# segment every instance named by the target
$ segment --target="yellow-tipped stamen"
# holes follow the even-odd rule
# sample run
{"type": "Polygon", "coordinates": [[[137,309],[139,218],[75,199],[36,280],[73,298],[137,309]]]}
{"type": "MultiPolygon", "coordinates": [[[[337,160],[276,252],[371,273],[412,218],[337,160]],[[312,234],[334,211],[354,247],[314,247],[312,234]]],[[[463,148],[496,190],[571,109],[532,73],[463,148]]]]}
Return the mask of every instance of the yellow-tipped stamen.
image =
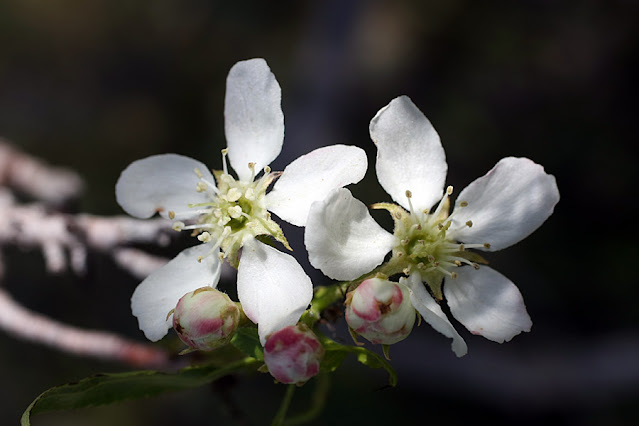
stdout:
{"type": "Polygon", "coordinates": [[[228,148],[225,148],[221,150],[222,156],[223,174],[228,175],[227,159],[226,159],[228,152],[228,148]]]}
{"type": "Polygon", "coordinates": [[[436,219],[438,218],[441,211],[446,203],[447,198],[453,193],[453,188],[452,186],[448,186],[437,207],[435,210],[429,217],[436,219]]]}

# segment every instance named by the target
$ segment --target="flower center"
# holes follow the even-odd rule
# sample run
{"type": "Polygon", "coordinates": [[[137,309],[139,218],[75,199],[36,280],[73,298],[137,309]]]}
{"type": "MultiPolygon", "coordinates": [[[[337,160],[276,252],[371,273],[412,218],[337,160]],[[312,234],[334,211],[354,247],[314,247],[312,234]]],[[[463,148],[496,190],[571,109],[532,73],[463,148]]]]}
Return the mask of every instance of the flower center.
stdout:
{"type": "MultiPolygon", "coordinates": [[[[449,214],[450,196],[453,190],[452,186],[449,186],[433,213],[415,211],[411,201],[412,195],[410,191],[406,191],[410,209],[408,214],[402,208],[400,213],[394,215],[396,224],[394,233],[400,243],[393,250],[393,258],[400,259],[403,266],[403,273],[407,275],[417,272],[430,283],[434,294],[439,296],[441,289],[441,283],[445,275],[455,280],[457,276],[455,268],[464,265],[469,265],[479,269],[477,262],[483,262],[481,256],[465,250],[469,248],[489,248],[489,244],[465,244],[459,243],[452,237],[450,228],[452,223],[449,214]]],[[[472,227],[472,221],[467,221],[465,226],[472,227]]]]}
{"type": "MultiPolygon", "coordinates": [[[[230,256],[235,258],[244,241],[248,238],[253,238],[258,235],[269,234],[280,240],[281,229],[270,218],[270,213],[266,210],[265,195],[271,182],[277,177],[277,173],[271,173],[270,167],[265,166],[263,176],[255,180],[255,163],[248,163],[252,173],[249,181],[236,180],[233,176],[228,173],[225,160],[227,150],[223,150],[223,171],[213,171],[217,182],[217,186],[212,182],[208,181],[198,169],[194,170],[199,179],[194,191],[207,193],[211,201],[195,204],[190,203],[188,207],[200,215],[195,224],[187,225],[179,221],[174,222],[173,227],[176,231],[187,230],[193,230],[193,234],[203,243],[212,243],[210,254],[220,248],[222,252],[219,257],[223,258],[230,256]]],[[[175,218],[175,212],[168,212],[171,219],[175,218]]]]}

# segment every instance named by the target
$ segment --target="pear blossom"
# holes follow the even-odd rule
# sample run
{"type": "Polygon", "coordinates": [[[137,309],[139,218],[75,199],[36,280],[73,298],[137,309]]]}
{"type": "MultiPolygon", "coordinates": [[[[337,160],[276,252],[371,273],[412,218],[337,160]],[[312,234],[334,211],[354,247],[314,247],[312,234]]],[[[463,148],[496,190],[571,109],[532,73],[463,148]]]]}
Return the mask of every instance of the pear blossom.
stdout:
{"type": "Polygon", "coordinates": [[[174,221],[173,229],[192,231],[202,244],[185,250],[164,267],[152,274],[137,287],[132,298],[132,310],[147,338],[154,341],[163,337],[171,326],[169,313],[184,294],[205,286],[216,288],[221,262],[225,259],[238,270],[238,295],[246,316],[258,325],[259,334],[263,344],[267,335],[286,326],[295,324],[312,299],[312,283],[301,267],[293,257],[259,241],[256,237],[271,237],[290,248],[281,228],[271,217],[271,212],[293,225],[304,227],[311,203],[323,198],[332,190],[361,180],[368,166],[364,150],[353,146],[335,145],[319,148],[295,160],[280,173],[272,172],[269,165],[279,154],[283,146],[284,128],[280,86],[263,58],[238,62],[232,67],[227,78],[225,102],[225,133],[228,147],[222,151],[222,170],[211,173],[203,163],[191,158],[175,154],[156,155],[132,162],[122,173],[116,185],[116,200],[126,212],[138,218],[148,218],[157,213],[174,221]],[[227,166],[227,158],[237,177],[230,173],[227,166]],[[272,190],[266,192],[277,178],[272,190]]]}
{"type": "Polygon", "coordinates": [[[453,213],[449,214],[451,187],[444,188],[447,170],[445,154],[438,135],[429,121],[407,96],[400,96],[379,111],[370,123],[370,135],[377,148],[376,173],[381,185],[396,203],[377,203],[372,208],[389,210],[396,225],[392,235],[373,220],[366,207],[345,188],[336,189],[325,199],[314,203],[309,214],[305,235],[305,242],[311,264],[329,277],[340,280],[354,280],[374,270],[389,276],[403,273],[399,281],[408,287],[412,304],[425,320],[441,333],[453,339],[452,348],[459,357],[467,353],[467,346],[437,303],[445,298],[452,315],[470,331],[496,342],[508,341],[521,332],[530,330],[532,323],[518,289],[509,279],[487,266],[481,254],[468,250],[497,251],[517,243],[535,230],[551,215],[559,197],[555,178],[544,171],[543,167],[526,158],[503,158],[490,171],[467,186],[457,197],[453,213]],[[389,251],[393,256],[382,265],[389,251]]]}

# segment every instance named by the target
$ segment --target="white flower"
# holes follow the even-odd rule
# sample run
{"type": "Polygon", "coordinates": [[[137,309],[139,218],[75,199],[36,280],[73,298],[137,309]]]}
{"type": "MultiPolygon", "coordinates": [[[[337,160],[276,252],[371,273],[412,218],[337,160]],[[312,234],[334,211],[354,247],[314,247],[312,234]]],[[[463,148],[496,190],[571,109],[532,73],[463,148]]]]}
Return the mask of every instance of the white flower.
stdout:
{"type": "Polygon", "coordinates": [[[249,319],[258,324],[262,342],[272,332],[296,323],[312,298],[312,283],[294,258],[256,240],[259,235],[271,236],[289,248],[279,225],[271,219],[270,211],[294,225],[304,226],[311,203],[323,198],[332,190],[363,179],[367,166],[366,155],[359,147],[336,145],[320,148],[295,160],[281,173],[272,173],[268,166],[281,152],[284,134],[280,87],[264,59],[253,59],[236,63],[228,74],[225,102],[225,131],[228,147],[223,152],[223,170],[214,172],[215,178],[205,165],[193,159],[175,154],[156,155],[134,162],[123,171],[116,185],[116,199],[125,211],[135,217],[148,218],[156,213],[174,220],[174,230],[194,230],[202,245],[185,250],[167,265],[150,276],[139,285],[132,297],[132,308],[141,328],[150,340],[157,341],[165,335],[171,324],[169,313],[184,294],[206,285],[213,287],[217,286],[221,259],[225,258],[238,269],[238,294],[244,310],[249,319]],[[229,174],[226,164],[226,154],[239,179],[229,174]],[[267,188],[279,176],[273,188],[268,194],[267,188]],[[237,257],[243,246],[241,262],[237,257]]]}
{"type": "Polygon", "coordinates": [[[468,351],[466,345],[434,299],[441,300],[445,296],[453,316],[472,332],[497,342],[507,341],[522,331],[529,331],[532,324],[519,291],[511,281],[491,268],[477,265],[485,262],[480,255],[467,249],[496,251],[517,243],[538,228],[552,213],[560,197],[554,177],[545,173],[544,168],[525,158],[503,158],[484,176],[474,181],[458,195],[453,214],[448,214],[452,186],[444,189],[447,166],[439,137],[429,121],[408,97],[401,96],[380,110],[370,123],[370,134],[378,149],[376,167],[379,182],[397,204],[381,203],[371,207],[389,210],[395,222],[394,234],[388,233],[373,220],[366,207],[345,189],[336,189],[325,200],[314,203],[309,214],[305,235],[305,241],[311,264],[333,279],[354,280],[382,263],[387,253],[392,250],[393,257],[377,270],[389,276],[401,273],[407,276],[399,280],[410,288],[412,304],[436,330],[453,339],[453,350],[460,357],[468,351]],[[421,283],[429,285],[430,293],[421,283]]]}

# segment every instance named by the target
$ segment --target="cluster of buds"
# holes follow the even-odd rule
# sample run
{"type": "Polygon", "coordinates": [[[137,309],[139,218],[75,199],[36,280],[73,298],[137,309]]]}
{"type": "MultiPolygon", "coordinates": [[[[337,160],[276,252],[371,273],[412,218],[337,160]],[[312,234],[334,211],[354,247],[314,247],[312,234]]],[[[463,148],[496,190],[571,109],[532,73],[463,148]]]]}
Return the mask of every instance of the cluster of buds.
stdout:
{"type": "Polygon", "coordinates": [[[409,289],[404,285],[379,278],[372,278],[364,281],[354,290],[347,294],[345,317],[352,334],[360,335],[374,344],[391,345],[404,339],[410,334],[416,318],[416,312],[410,301],[409,289]]]}
{"type": "MultiPolygon", "coordinates": [[[[230,342],[239,324],[241,315],[239,307],[226,294],[210,287],[204,287],[186,294],[181,298],[173,312],[173,326],[180,339],[192,350],[211,350],[230,342]]],[[[271,375],[279,382],[289,384],[303,384],[319,372],[320,364],[325,352],[321,342],[307,325],[299,324],[286,327],[268,336],[264,346],[264,360],[271,375]]]]}

